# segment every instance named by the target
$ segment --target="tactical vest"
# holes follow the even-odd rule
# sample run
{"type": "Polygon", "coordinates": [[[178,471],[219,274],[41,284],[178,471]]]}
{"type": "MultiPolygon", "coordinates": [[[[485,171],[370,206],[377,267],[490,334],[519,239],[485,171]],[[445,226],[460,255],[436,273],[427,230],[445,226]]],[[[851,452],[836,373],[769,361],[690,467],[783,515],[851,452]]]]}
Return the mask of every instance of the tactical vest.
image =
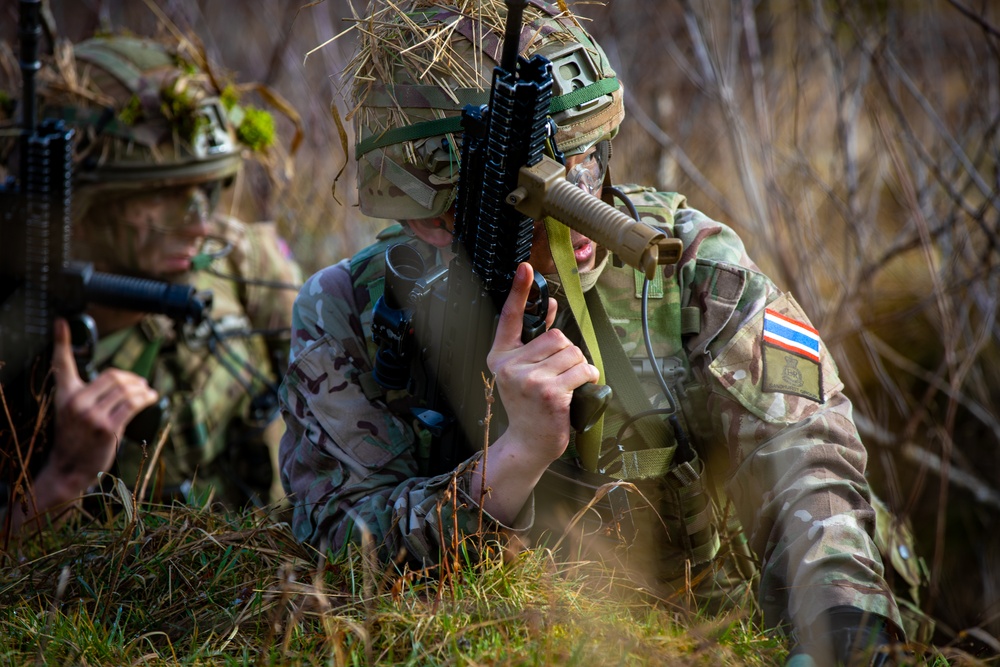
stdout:
{"type": "MultiPolygon", "coordinates": [[[[572,448],[548,470],[536,490],[536,506],[568,499],[567,510],[594,505],[579,518],[581,535],[606,535],[605,546],[620,561],[627,561],[630,576],[661,588],[714,561],[721,547],[716,509],[704,479],[699,443],[706,443],[709,429],[702,419],[705,411],[697,407],[706,390],[694,382],[682,338],[700,331],[700,310],[686,305],[672,266],[662,267],[646,287],[644,273],[611,260],[594,287],[600,302],[588,293],[587,301],[603,357],[605,376],[616,395],[605,417],[599,473],[587,473],[574,463],[572,448]],[[671,398],[663,392],[646,348],[641,304],[645,285],[650,348],[671,398]],[[636,415],[653,410],[648,416],[636,419],[636,415]]],[[[674,214],[685,198],[674,193],[659,193],[637,186],[619,186],[625,196],[643,191],[646,204],[634,206],[640,218],[672,236],[674,214]]]]}
{"type": "MultiPolygon", "coordinates": [[[[649,320],[654,354],[678,404],[673,415],[655,414],[633,421],[636,412],[660,407],[665,402],[644,344],[640,308],[645,274],[611,260],[594,288],[606,313],[603,335],[598,331],[607,378],[617,396],[605,417],[601,472],[589,473],[577,465],[572,441],[564,457],[552,465],[536,489],[536,514],[552,516],[551,525],[536,519],[541,531],[549,530],[558,538],[558,530],[572,523],[575,513],[588,505],[594,511],[574,523],[591,535],[601,535],[610,552],[644,551],[654,555],[652,563],[636,568],[633,556],[629,566],[660,582],[673,581],[713,561],[721,548],[715,508],[702,479],[702,464],[696,453],[677,461],[677,431],[701,441],[705,430],[696,417],[704,412],[695,407],[704,390],[693,384],[681,337],[699,331],[699,310],[685,305],[672,267],[665,267],[648,286],[649,320]],[[618,345],[619,363],[610,363],[604,344],[613,339],[618,345]],[[620,398],[627,388],[641,395],[627,407],[620,398]],[[657,428],[641,428],[638,422],[656,419],[657,428]],[[648,401],[654,395],[661,399],[656,407],[648,401]]],[[[369,333],[373,306],[384,290],[384,252],[393,244],[407,242],[424,254],[428,266],[434,265],[436,251],[406,235],[401,226],[395,224],[378,235],[377,242],[352,258],[350,273],[363,328],[369,333]]],[[[396,416],[413,428],[421,474],[431,475],[444,472],[427,459],[435,437],[413,419],[413,408],[421,399],[400,391],[385,392],[373,382],[370,369],[364,369],[359,381],[369,399],[382,399],[396,416]]],[[[656,205],[637,206],[640,217],[672,235],[673,214],[685,199],[681,195],[658,193],[656,205]]],[[[368,335],[368,359],[374,359],[377,349],[368,335]]],[[[651,190],[634,186],[620,187],[625,194],[651,190]]],[[[571,318],[565,330],[572,340],[575,327],[571,318]]]]}

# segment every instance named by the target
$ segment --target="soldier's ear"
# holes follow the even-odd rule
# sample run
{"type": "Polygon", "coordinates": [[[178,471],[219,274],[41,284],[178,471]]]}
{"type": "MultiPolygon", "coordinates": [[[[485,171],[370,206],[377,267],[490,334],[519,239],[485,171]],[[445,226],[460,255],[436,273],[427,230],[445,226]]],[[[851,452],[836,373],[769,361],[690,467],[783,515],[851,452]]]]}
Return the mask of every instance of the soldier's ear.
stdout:
{"type": "Polygon", "coordinates": [[[439,248],[447,247],[451,245],[453,240],[453,232],[445,218],[439,217],[440,218],[422,219],[411,219],[406,221],[414,235],[419,239],[429,244],[439,248]]]}

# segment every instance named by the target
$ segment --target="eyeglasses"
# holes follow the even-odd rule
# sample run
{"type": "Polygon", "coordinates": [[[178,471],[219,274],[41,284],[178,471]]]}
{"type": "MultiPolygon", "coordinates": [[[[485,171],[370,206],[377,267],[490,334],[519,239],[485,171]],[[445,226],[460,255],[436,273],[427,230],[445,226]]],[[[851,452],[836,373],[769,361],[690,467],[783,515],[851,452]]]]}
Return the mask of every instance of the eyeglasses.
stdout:
{"type": "Polygon", "coordinates": [[[151,218],[147,224],[153,229],[162,233],[169,233],[205,222],[209,219],[219,200],[222,188],[219,180],[192,186],[175,186],[158,189],[145,193],[134,195],[121,202],[123,215],[127,215],[126,211],[151,207],[160,212],[151,218]]]}
{"type": "Polygon", "coordinates": [[[566,176],[567,181],[593,195],[602,187],[607,170],[610,157],[610,140],[605,139],[599,142],[582,155],[582,159],[568,170],[566,176]]]}

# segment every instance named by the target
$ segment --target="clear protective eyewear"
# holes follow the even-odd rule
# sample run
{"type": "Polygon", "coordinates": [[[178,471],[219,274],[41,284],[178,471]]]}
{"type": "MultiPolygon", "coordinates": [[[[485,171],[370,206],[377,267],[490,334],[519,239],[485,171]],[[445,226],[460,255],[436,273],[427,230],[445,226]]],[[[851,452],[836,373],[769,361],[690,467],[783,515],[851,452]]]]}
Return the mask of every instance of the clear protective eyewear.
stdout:
{"type": "Polygon", "coordinates": [[[610,140],[606,139],[600,141],[583,154],[583,159],[568,170],[566,176],[567,181],[593,195],[602,187],[608,167],[610,156],[610,140]]]}
{"type": "Polygon", "coordinates": [[[194,186],[176,186],[164,188],[148,193],[136,196],[131,199],[140,205],[144,203],[167,208],[167,212],[160,224],[151,225],[151,229],[162,234],[170,234],[189,227],[207,222],[215,209],[221,196],[222,185],[221,181],[215,180],[194,186]]]}

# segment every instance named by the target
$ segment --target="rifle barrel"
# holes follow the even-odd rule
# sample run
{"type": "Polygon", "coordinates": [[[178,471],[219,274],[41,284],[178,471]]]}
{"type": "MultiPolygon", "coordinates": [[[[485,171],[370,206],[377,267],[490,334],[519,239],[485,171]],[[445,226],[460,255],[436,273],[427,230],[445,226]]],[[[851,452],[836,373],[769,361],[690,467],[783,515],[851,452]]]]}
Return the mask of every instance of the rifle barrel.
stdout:
{"type": "Polygon", "coordinates": [[[159,313],[176,320],[187,321],[197,324],[204,319],[211,304],[205,297],[198,295],[193,286],[98,272],[92,272],[84,287],[85,302],[141,312],[159,313]]]}

